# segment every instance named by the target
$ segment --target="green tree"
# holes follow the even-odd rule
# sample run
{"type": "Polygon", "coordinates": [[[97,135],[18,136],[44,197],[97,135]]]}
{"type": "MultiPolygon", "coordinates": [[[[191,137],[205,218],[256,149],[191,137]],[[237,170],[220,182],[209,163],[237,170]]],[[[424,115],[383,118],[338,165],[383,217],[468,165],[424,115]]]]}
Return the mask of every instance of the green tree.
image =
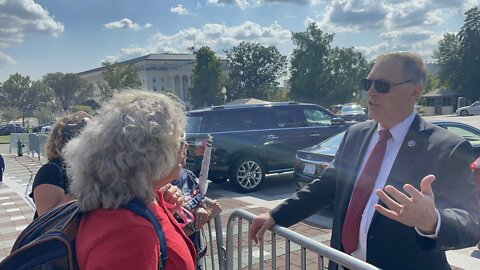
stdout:
{"type": "Polygon", "coordinates": [[[84,102],[93,96],[93,85],[88,83],[85,79],[81,78],[79,75],[71,73],[62,73],[58,72],[56,73],[51,73],[44,75],[43,82],[50,87],[53,91],[56,101],[55,103],[58,109],[63,112],[70,110],[71,106],[78,104],[80,104],[84,102]]]}
{"type": "Polygon", "coordinates": [[[8,78],[2,85],[0,89],[0,102],[2,107],[13,107],[18,109],[21,113],[20,117],[24,118],[33,115],[33,112],[38,108],[44,106],[52,99],[52,93],[48,87],[40,81],[32,81],[29,76],[23,76],[19,73],[15,73],[8,78]]]}
{"type": "Polygon", "coordinates": [[[455,86],[459,84],[458,78],[460,77],[461,61],[459,53],[460,53],[460,42],[456,34],[451,33],[447,33],[443,35],[443,39],[439,41],[438,46],[433,52],[433,57],[439,65],[438,78],[441,84],[444,84],[453,87],[457,90],[455,86]]]}
{"type": "Polygon", "coordinates": [[[476,100],[480,99],[480,76],[478,76],[480,68],[480,12],[476,6],[467,11],[465,15],[464,23],[458,34],[448,33],[444,35],[443,39],[439,41],[437,49],[434,50],[433,57],[439,65],[439,72],[438,72],[440,83],[446,85],[468,99],[472,100],[476,100]]]}
{"type": "Polygon", "coordinates": [[[325,106],[333,104],[342,103],[351,101],[354,93],[358,94],[360,79],[367,76],[372,64],[367,61],[361,53],[355,52],[353,48],[349,48],[331,47],[334,35],[321,31],[315,23],[310,23],[305,32],[300,32],[292,33],[292,41],[296,47],[292,54],[290,70],[291,76],[290,80],[291,90],[290,94],[292,98],[299,101],[317,103],[325,106]]]}
{"type": "Polygon", "coordinates": [[[37,118],[38,120],[38,124],[44,124],[53,122],[53,121],[56,117],[56,115],[55,110],[57,109],[52,106],[46,106],[48,107],[43,107],[38,109],[34,111],[33,116],[37,118]]]}
{"type": "Polygon", "coordinates": [[[269,100],[275,96],[278,85],[278,79],[285,75],[287,70],[287,57],[282,55],[275,46],[263,46],[258,43],[254,43],[242,42],[237,46],[226,52],[230,67],[228,90],[227,94],[231,99],[244,98],[255,98],[269,100]]]}
{"type": "Polygon", "coordinates": [[[190,98],[191,102],[194,107],[204,107],[204,106],[220,104],[223,100],[223,96],[220,91],[224,84],[224,80],[221,71],[221,65],[220,60],[209,47],[206,46],[199,49],[196,54],[196,61],[193,72],[193,78],[191,87],[189,89],[190,98]]]}
{"type": "Polygon", "coordinates": [[[425,89],[425,93],[427,93],[444,86],[440,81],[440,80],[437,75],[430,73],[427,74],[427,79],[425,89]]]}
{"type": "Polygon", "coordinates": [[[3,108],[2,113],[2,119],[8,122],[11,121],[15,121],[22,116],[22,112],[16,107],[11,106],[7,106],[3,108]]]}
{"type": "Polygon", "coordinates": [[[103,73],[103,78],[106,84],[100,84],[100,89],[101,99],[104,100],[109,99],[116,92],[118,92],[124,89],[133,88],[137,88],[141,86],[141,81],[133,65],[134,64],[121,64],[117,63],[103,62],[102,65],[105,69],[103,73]]]}
{"type": "Polygon", "coordinates": [[[459,55],[461,60],[461,70],[462,80],[459,80],[458,91],[463,95],[472,100],[476,100],[480,99],[480,43],[480,10],[476,7],[469,9],[465,14],[466,16],[463,26],[458,34],[460,45],[459,55]]]}

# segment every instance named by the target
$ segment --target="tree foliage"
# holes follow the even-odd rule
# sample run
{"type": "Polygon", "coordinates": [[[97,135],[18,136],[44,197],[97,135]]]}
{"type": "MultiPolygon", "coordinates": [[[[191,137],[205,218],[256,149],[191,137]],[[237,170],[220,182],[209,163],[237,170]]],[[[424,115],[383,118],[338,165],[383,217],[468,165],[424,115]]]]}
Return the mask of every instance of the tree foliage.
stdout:
{"type": "Polygon", "coordinates": [[[100,91],[101,99],[104,100],[109,99],[116,92],[118,92],[124,89],[133,88],[137,88],[141,86],[141,81],[133,65],[134,64],[121,64],[117,63],[103,62],[102,65],[105,69],[103,73],[103,78],[106,83],[100,85],[100,91]]]}
{"type": "Polygon", "coordinates": [[[47,86],[40,81],[32,81],[29,76],[23,76],[18,73],[16,73],[9,76],[9,78],[1,85],[0,92],[0,103],[3,108],[15,108],[20,111],[20,117],[24,118],[30,116],[32,116],[34,111],[39,108],[46,105],[52,98],[53,94],[47,86]]]}
{"type": "Polygon", "coordinates": [[[88,99],[93,96],[93,85],[88,83],[87,81],[76,74],[70,73],[65,74],[60,72],[54,73],[49,73],[43,76],[43,82],[50,87],[53,91],[55,98],[56,102],[55,103],[58,109],[63,112],[70,110],[71,106],[85,102],[88,99]]]}
{"type": "Polygon", "coordinates": [[[463,96],[471,100],[476,100],[480,99],[480,76],[478,76],[480,68],[480,12],[476,6],[466,12],[463,26],[457,34],[448,33],[444,35],[443,39],[439,41],[437,49],[434,50],[433,57],[439,65],[439,76],[440,82],[447,85],[452,89],[458,92],[463,96]]]}
{"type": "Polygon", "coordinates": [[[438,78],[440,81],[440,83],[446,84],[452,86],[458,85],[459,82],[457,81],[459,77],[460,59],[459,52],[460,54],[460,43],[458,39],[456,34],[451,33],[447,33],[443,35],[443,39],[439,41],[438,46],[433,52],[433,57],[439,65],[438,78]]]}
{"type": "Polygon", "coordinates": [[[326,105],[349,102],[354,97],[353,93],[358,93],[360,79],[367,76],[372,64],[367,61],[361,53],[357,52],[350,48],[331,47],[334,35],[321,31],[315,23],[310,23],[305,32],[300,32],[292,33],[292,41],[296,47],[293,52],[291,60],[290,73],[291,97],[296,100],[306,102],[312,102],[318,104],[326,105]]]}
{"type": "Polygon", "coordinates": [[[460,93],[473,100],[478,100],[480,97],[480,42],[480,11],[476,6],[465,13],[466,17],[463,25],[458,35],[460,43],[459,54],[461,61],[461,66],[463,73],[463,80],[460,81],[459,88],[460,93]]]}
{"type": "Polygon", "coordinates": [[[192,104],[195,108],[221,104],[223,101],[223,94],[221,94],[221,89],[224,85],[224,80],[221,71],[221,65],[220,60],[209,47],[206,46],[199,49],[196,53],[196,62],[194,67],[192,84],[189,89],[190,99],[192,104]]]}
{"type": "Polygon", "coordinates": [[[237,46],[226,52],[230,67],[228,90],[227,94],[229,99],[246,98],[254,98],[270,100],[276,95],[276,90],[278,85],[278,81],[282,76],[286,75],[287,62],[287,58],[281,54],[275,46],[263,46],[258,43],[254,43],[242,42],[237,46]]]}
{"type": "Polygon", "coordinates": [[[7,106],[2,108],[2,119],[8,122],[17,120],[19,118],[22,116],[22,112],[16,107],[11,106],[7,106]]]}

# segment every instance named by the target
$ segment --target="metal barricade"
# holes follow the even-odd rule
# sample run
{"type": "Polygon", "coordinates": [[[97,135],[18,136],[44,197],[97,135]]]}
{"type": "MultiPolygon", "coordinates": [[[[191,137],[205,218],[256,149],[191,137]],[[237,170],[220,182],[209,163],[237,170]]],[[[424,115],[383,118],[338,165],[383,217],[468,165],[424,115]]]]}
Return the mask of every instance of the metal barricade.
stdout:
{"type": "MultiPolygon", "coordinates": [[[[202,259],[202,269],[210,269],[214,270],[217,269],[216,264],[219,270],[225,270],[225,250],[223,238],[222,226],[220,214],[214,218],[214,219],[210,221],[203,227],[201,232],[205,237],[201,240],[204,241],[207,246],[208,250],[206,255],[202,259]]],[[[205,201],[210,201],[212,200],[206,197],[205,201]]]]}
{"type": "Polygon", "coordinates": [[[235,269],[258,269],[262,270],[265,268],[277,269],[277,266],[286,269],[326,269],[328,265],[328,260],[332,260],[338,264],[340,269],[346,267],[352,270],[372,270],[377,268],[369,264],[323,244],[315,241],[305,236],[278,225],[273,226],[271,232],[267,232],[263,240],[259,242],[258,248],[254,248],[251,240],[246,238],[248,238],[250,225],[255,216],[247,211],[240,209],[236,209],[230,216],[227,224],[226,247],[226,269],[230,270],[235,269]],[[234,234],[237,233],[237,240],[234,242],[234,234]],[[269,233],[271,235],[271,239],[267,241],[269,233]],[[246,227],[243,227],[244,223],[248,223],[246,227]],[[247,248],[242,247],[247,243],[247,248]],[[270,242],[266,246],[264,242],[270,242]]]}
{"type": "Polygon", "coordinates": [[[19,138],[25,146],[24,151],[24,153],[27,153],[29,150],[29,134],[27,133],[11,133],[10,135],[10,139],[9,152],[10,154],[17,151],[17,142],[19,138]]]}
{"type": "Polygon", "coordinates": [[[41,156],[44,156],[45,150],[45,145],[47,141],[48,137],[48,134],[44,134],[32,133],[28,135],[29,143],[29,149],[32,156],[33,158],[35,154],[35,152],[38,156],[38,160],[40,160],[41,156]]]}

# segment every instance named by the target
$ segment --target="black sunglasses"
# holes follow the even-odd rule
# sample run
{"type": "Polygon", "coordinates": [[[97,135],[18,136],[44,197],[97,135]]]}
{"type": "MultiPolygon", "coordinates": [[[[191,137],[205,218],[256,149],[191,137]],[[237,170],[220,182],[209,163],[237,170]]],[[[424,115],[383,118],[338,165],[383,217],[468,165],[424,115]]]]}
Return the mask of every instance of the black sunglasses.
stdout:
{"type": "Polygon", "coordinates": [[[391,87],[401,85],[407,83],[412,82],[412,80],[406,80],[406,81],[394,84],[391,84],[385,80],[379,79],[381,80],[371,80],[365,78],[361,80],[361,88],[365,91],[369,91],[372,85],[373,84],[376,91],[380,93],[387,93],[390,91],[391,87]]]}

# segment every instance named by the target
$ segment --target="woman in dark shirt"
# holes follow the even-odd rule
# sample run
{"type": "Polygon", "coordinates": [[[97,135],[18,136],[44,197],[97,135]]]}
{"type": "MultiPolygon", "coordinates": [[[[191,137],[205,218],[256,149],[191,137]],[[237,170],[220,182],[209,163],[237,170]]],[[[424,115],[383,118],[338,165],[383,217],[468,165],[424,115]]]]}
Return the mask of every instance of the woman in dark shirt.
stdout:
{"type": "Polygon", "coordinates": [[[36,207],[36,212],[34,218],[42,215],[51,209],[61,204],[69,201],[73,199],[69,192],[69,181],[62,155],[62,150],[68,141],[79,133],[86,123],[86,121],[90,116],[86,113],[81,111],[74,114],[61,117],[54,126],[47,143],[46,150],[46,154],[49,161],[40,168],[35,177],[30,196],[34,200],[36,207]]]}

